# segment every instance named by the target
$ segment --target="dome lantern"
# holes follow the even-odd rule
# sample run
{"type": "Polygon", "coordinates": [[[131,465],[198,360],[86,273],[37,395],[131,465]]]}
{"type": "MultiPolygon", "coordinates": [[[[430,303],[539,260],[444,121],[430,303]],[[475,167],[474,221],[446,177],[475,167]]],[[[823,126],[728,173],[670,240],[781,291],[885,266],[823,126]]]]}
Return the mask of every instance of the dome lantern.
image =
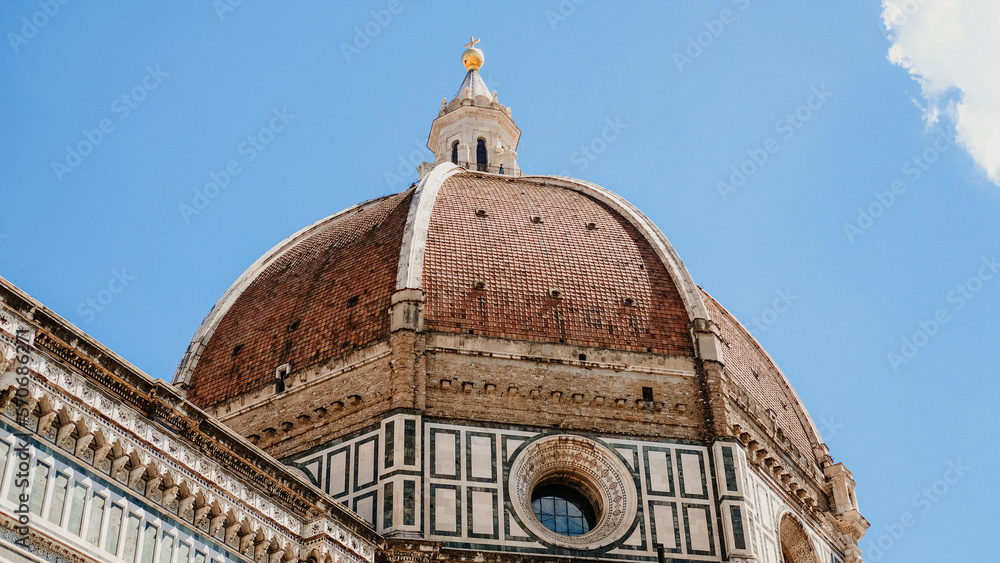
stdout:
{"type": "MultiPolygon", "coordinates": [[[[432,125],[427,146],[435,155],[434,165],[446,162],[457,164],[467,169],[498,174],[520,176],[515,150],[521,133],[513,121],[510,108],[499,104],[497,91],[490,92],[479,73],[484,61],[484,53],[474,45],[481,41],[472,37],[462,55],[462,63],[468,72],[452,101],[442,100],[441,110],[432,125]]],[[[421,179],[434,167],[424,164],[421,168],[421,179]]]]}

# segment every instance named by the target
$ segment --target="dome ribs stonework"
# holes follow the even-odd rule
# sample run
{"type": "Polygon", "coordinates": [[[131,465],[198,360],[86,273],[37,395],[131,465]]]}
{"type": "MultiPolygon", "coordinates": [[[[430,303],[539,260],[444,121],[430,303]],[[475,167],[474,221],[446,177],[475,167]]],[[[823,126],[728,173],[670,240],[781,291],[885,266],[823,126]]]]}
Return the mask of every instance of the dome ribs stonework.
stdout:
{"type": "Polygon", "coordinates": [[[389,318],[386,313],[395,284],[401,237],[413,191],[407,191],[364,205],[310,233],[264,267],[239,296],[219,322],[191,376],[187,398],[200,406],[209,406],[275,383],[275,368],[289,363],[293,371],[320,363],[389,336],[389,318]]]}
{"type": "Polygon", "coordinates": [[[745,390],[754,401],[773,415],[772,420],[785,436],[810,460],[817,461],[812,444],[819,441],[807,414],[785,378],[771,359],[757,342],[724,307],[708,294],[703,291],[703,298],[712,318],[717,324],[722,342],[722,353],[726,372],[745,390]]]}
{"type": "Polygon", "coordinates": [[[576,191],[524,181],[463,173],[449,177],[442,185],[429,220],[423,272],[425,297],[424,324],[427,330],[665,354],[690,356],[694,354],[686,309],[663,263],[636,228],[606,205],[576,191]]]}

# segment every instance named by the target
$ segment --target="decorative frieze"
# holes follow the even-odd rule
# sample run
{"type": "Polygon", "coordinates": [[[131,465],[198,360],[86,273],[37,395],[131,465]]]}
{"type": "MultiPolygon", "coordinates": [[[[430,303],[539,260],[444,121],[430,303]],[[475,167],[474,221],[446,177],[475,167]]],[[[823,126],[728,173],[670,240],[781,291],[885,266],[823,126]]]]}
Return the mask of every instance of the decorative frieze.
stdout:
{"type": "MultiPolygon", "coordinates": [[[[28,429],[42,440],[52,444],[81,467],[92,466],[97,473],[104,473],[135,494],[174,512],[178,518],[190,518],[194,526],[206,525],[205,532],[244,554],[260,548],[284,562],[301,556],[303,532],[318,511],[304,499],[290,495],[289,489],[274,489],[274,475],[261,474],[259,467],[251,480],[255,486],[247,486],[245,477],[230,472],[246,464],[191,424],[191,420],[156,397],[156,393],[144,393],[84,359],[43,332],[36,333],[34,342],[57,357],[50,359],[33,351],[22,365],[30,368],[29,396],[25,402],[35,414],[28,419],[28,429]],[[167,426],[161,428],[146,417],[149,410],[167,426]],[[306,520],[280,505],[291,499],[292,510],[308,515],[306,520]],[[277,494],[260,494],[256,486],[262,483],[277,494]],[[113,383],[110,395],[101,383],[113,383]],[[197,450],[190,441],[188,437],[196,438],[197,450]],[[135,407],[139,403],[146,407],[145,412],[135,407]]],[[[324,526],[323,539],[329,544],[324,553],[331,554],[316,561],[374,561],[375,544],[333,523],[324,526]]],[[[0,324],[5,330],[16,323],[16,315],[0,307],[0,324]]],[[[12,388],[4,389],[8,416],[12,414],[10,400],[12,388]]]]}

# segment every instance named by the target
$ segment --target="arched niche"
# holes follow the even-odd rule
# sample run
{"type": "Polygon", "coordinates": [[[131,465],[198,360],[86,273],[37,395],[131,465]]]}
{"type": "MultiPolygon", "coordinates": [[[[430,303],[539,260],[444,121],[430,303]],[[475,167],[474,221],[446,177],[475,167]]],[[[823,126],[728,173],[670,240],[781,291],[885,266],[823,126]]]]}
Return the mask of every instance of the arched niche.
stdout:
{"type": "Polygon", "coordinates": [[[806,531],[800,521],[791,514],[787,513],[781,519],[779,525],[779,538],[782,563],[819,563],[819,559],[806,531]]]}

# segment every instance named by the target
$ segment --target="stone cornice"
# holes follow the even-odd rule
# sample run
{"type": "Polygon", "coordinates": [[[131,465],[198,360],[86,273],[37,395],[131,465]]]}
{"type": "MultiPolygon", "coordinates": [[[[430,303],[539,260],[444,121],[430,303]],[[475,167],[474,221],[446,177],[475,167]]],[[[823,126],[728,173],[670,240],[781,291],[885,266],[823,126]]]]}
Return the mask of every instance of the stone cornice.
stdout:
{"type": "MultiPolygon", "coordinates": [[[[282,525],[297,535],[305,523],[333,518],[337,524],[330,524],[348,545],[355,545],[360,558],[371,561],[382,540],[361,518],[306,482],[299,476],[181,397],[179,392],[169,384],[149,377],[0,277],[0,332],[5,333],[5,342],[10,342],[17,328],[26,328],[34,351],[31,369],[39,392],[32,400],[36,404],[46,395],[46,406],[58,405],[64,416],[71,411],[76,414],[75,424],[103,430],[116,439],[146,453],[160,455],[184,466],[195,477],[224,469],[237,477],[227,476],[227,482],[242,481],[257,490],[254,494],[284,508],[289,513],[282,525]],[[174,453],[164,450],[168,440],[178,448],[174,453]],[[193,465],[184,465],[186,454],[193,465]]],[[[233,497],[233,507],[247,502],[233,497]]]]}

